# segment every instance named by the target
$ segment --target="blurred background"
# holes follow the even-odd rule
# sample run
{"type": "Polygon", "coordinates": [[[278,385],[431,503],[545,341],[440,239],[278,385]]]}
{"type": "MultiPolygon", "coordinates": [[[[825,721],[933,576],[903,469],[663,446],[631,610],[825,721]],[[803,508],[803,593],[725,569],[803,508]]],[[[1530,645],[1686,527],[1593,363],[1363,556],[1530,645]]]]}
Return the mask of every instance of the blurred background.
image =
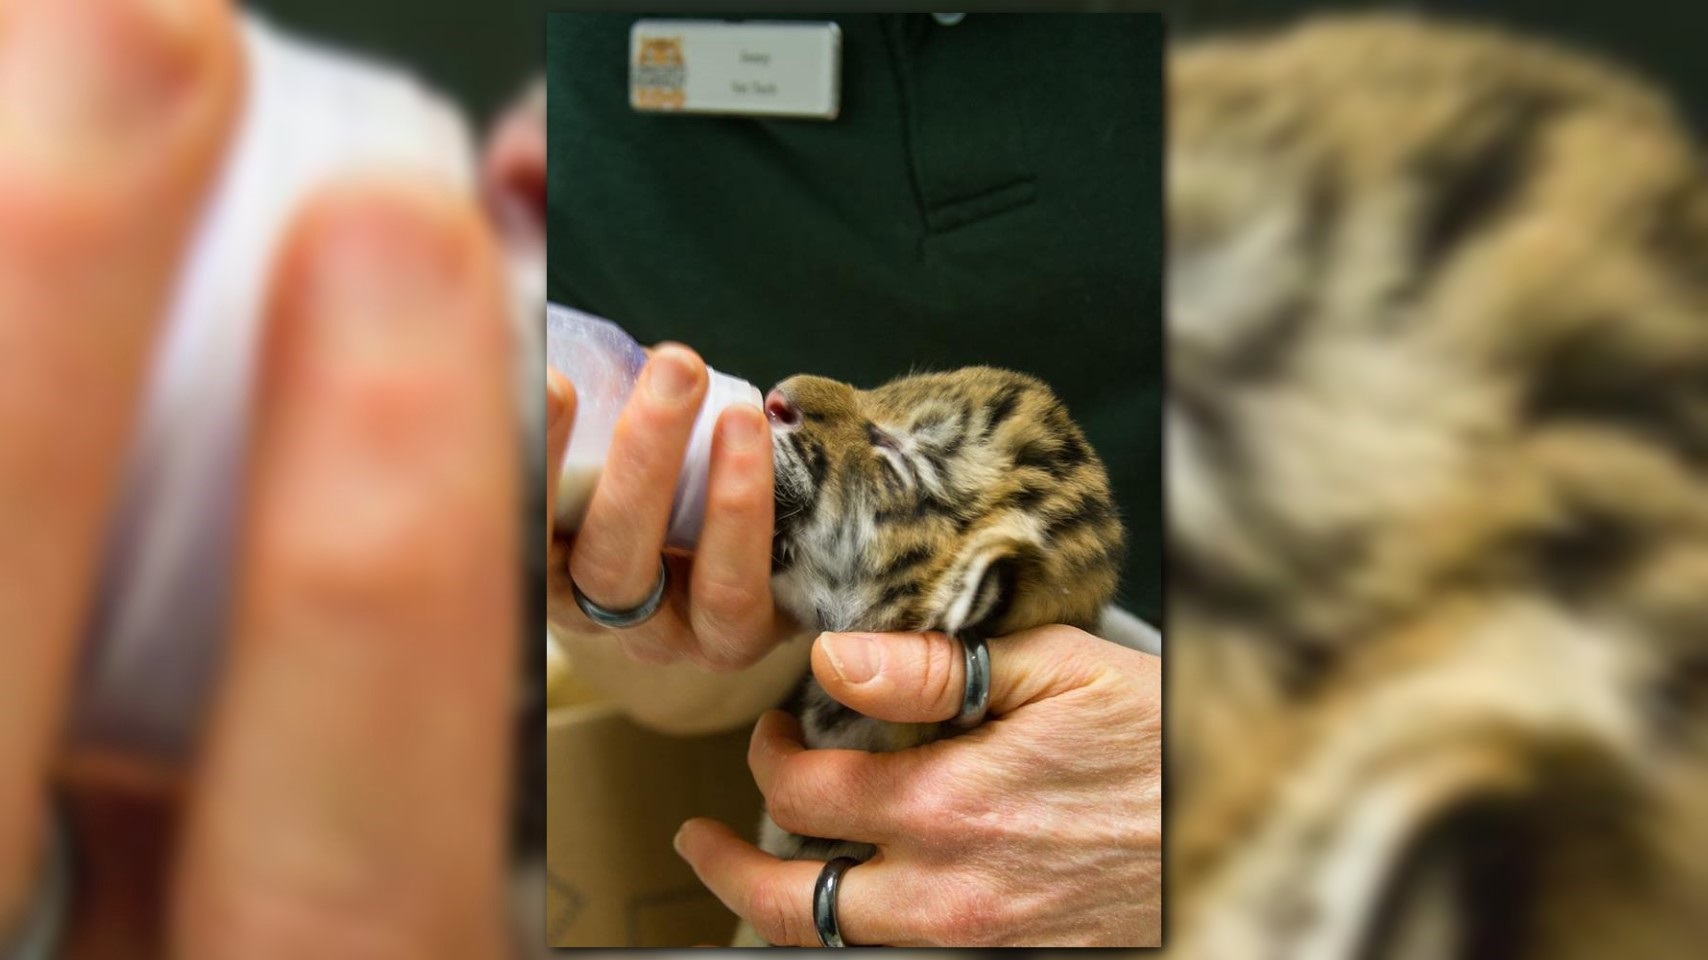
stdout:
{"type": "Polygon", "coordinates": [[[460,103],[474,117],[486,122],[518,96],[526,81],[541,70],[543,41],[537,0],[365,0],[356,4],[342,0],[248,0],[243,6],[262,13],[281,26],[406,65],[460,103]]]}
{"type": "MultiPolygon", "coordinates": [[[[1606,517],[1633,517],[1657,502],[1658,540],[1700,557],[1708,497],[1694,456],[1659,454],[1677,500],[1611,478],[1618,458],[1585,437],[1631,432],[1647,443],[1701,444],[1708,421],[1696,413],[1666,426],[1633,411],[1701,407],[1708,310],[1708,222],[1701,137],[1708,128],[1708,6],[1655,0],[1623,4],[1206,0],[1167,4],[1172,42],[1263,31],[1325,14],[1384,11],[1481,24],[1590,53],[1676,104],[1697,148],[1679,151],[1668,123],[1612,94],[1562,97],[1598,118],[1522,142],[1524,188],[1567,166],[1580,174],[1502,206],[1474,187],[1446,202],[1490,229],[1454,251],[1449,296],[1329,305],[1260,347],[1207,321],[1240,324],[1174,287],[1170,395],[1183,408],[1203,395],[1225,446],[1191,485],[1171,474],[1169,949],[1188,956],[1322,958],[1697,957],[1708,937],[1701,811],[1708,810],[1702,565],[1666,568],[1668,548],[1626,540],[1621,521],[1599,522],[1533,454],[1552,441],[1580,458],[1574,479],[1598,476],[1606,517]],[[1479,424],[1467,462],[1523,466],[1497,476],[1538,483],[1545,516],[1574,535],[1536,544],[1531,564],[1574,564],[1586,577],[1551,588],[1504,564],[1524,533],[1475,539],[1454,571],[1426,587],[1382,582],[1384,561],[1428,568],[1433,532],[1416,527],[1389,541],[1380,527],[1408,510],[1372,509],[1370,527],[1335,523],[1346,503],[1426,486],[1391,456],[1401,436],[1443,438],[1425,422],[1452,408],[1479,424]],[[1465,384],[1551,385],[1551,348],[1576,349],[1559,325],[1595,341],[1566,413],[1509,412],[1504,396],[1465,384]],[[1650,278],[1574,328],[1610,263],[1650,278]],[[1250,382],[1197,352],[1219,336],[1265,354],[1250,382]],[[1535,353],[1502,357],[1485,382],[1475,374],[1498,330],[1536,336],[1535,353]],[[1664,316],[1667,346],[1647,361],[1606,348],[1664,316]],[[1456,328],[1476,329],[1444,357],[1396,330],[1407,323],[1456,328]],[[1197,506],[1231,488],[1239,504],[1205,535],[1183,534],[1197,506]],[[1358,431],[1360,411],[1381,410],[1386,385],[1410,379],[1424,387],[1358,431]],[[1344,609],[1361,586],[1381,596],[1368,619],[1344,609]],[[1620,406],[1588,385],[1630,378],[1620,406]],[[1289,485],[1286,467],[1343,456],[1338,469],[1301,469],[1289,485]],[[1660,596],[1635,586],[1668,583],[1667,615],[1649,615],[1660,596]],[[1537,613],[1538,622],[1503,618],[1506,602],[1537,613]],[[1344,348],[1337,365],[1301,342],[1344,348]],[[1263,416],[1303,397],[1298,418],[1263,416]],[[1676,216],[1689,230],[1644,232],[1676,216]],[[1693,372],[1676,382],[1659,372],[1675,364],[1693,372]],[[1585,649],[1607,660],[1573,661],[1585,649]]],[[[1320,270],[1297,287],[1330,296],[1410,270],[1386,259],[1396,207],[1438,201],[1435,158],[1407,135],[1422,129],[1475,142],[1477,123],[1531,94],[1547,99],[1559,78],[1600,76],[1513,49],[1441,60],[1412,56],[1424,37],[1342,33],[1369,46],[1287,45],[1196,65],[1197,112],[1175,129],[1196,150],[1170,170],[1176,230],[1184,207],[1248,225],[1284,206],[1301,168],[1320,174],[1333,199],[1300,218],[1322,226],[1323,248],[1292,232],[1273,249],[1320,270]],[[1222,181],[1190,160],[1231,156],[1230,169],[1261,154],[1264,162],[1222,181]],[[1315,167],[1289,148],[1308,141],[1328,159],[1315,167]],[[1300,79],[1294,99],[1275,78],[1300,79]]],[[[1470,150],[1457,185],[1498,181],[1508,154],[1470,150]]],[[[1436,529],[1488,530],[1501,508],[1427,513],[1436,529]]],[[[1189,261],[1204,238],[1172,234],[1172,255],[1189,261]]],[[[1498,500],[1498,482],[1468,498],[1498,500]]]]}
{"type": "Polygon", "coordinates": [[[1410,0],[1184,0],[1162,4],[1174,39],[1222,30],[1251,28],[1288,22],[1305,16],[1339,11],[1398,10],[1459,17],[1500,24],[1529,33],[1562,39],[1605,53],[1647,75],[1679,97],[1699,131],[1708,130],[1708,59],[1702,56],[1702,40],[1708,29],[1708,5],[1688,0],[1636,0],[1624,3],[1552,2],[1548,0],[1410,0]]]}

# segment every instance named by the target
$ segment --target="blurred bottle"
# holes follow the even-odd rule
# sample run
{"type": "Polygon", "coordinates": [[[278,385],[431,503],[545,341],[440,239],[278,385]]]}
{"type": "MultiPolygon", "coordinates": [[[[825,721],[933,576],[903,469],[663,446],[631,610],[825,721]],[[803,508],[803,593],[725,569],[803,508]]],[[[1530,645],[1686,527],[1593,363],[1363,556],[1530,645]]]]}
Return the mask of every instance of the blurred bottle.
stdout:
{"type": "MultiPolygon", "coordinates": [[[[646,359],[645,350],[615,323],[552,303],[547,308],[547,358],[552,367],[565,375],[575,387],[577,404],[571,438],[555,493],[554,514],[558,530],[573,531],[581,522],[604,463],[618,415],[634,387],[646,359]]],[[[697,542],[703,525],[712,433],[721,411],[740,404],[762,406],[760,391],[746,381],[711,369],[707,393],[694,425],[675,493],[666,541],[669,546],[691,550],[697,542]]]]}
{"type": "MultiPolygon", "coordinates": [[[[312,191],[336,177],[369,172],[391,176],[421,172],[475,192],[476,150],[470,126],[452,106],[398,71],[294,39],[252,16],[242,23],[247,69],[245,103],[218,180],[213,184],[162,332],[107,546],[72,732],[76,745],[171,760],[183,753],[200,721],[227,633],[237,524],[256,358],[271,267],[289,220],[312,191]]],[[[518,320],[537,332],[543,301],[534,263],[516,276],[518,320]]]]}

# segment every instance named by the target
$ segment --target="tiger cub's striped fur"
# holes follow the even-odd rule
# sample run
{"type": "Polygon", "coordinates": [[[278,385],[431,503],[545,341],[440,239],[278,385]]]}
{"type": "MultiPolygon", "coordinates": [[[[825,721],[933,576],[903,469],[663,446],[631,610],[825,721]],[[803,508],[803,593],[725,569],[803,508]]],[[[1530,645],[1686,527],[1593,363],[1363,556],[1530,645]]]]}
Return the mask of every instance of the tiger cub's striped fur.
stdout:
{"type": "MultiPolygon", "coordinates": [[[[776,601],[811,631],[941,631],[994,638],[1037,625],[1060,623],[1094,629],[1117,584],[1124,540],[1104,468],[1061,402],[1037,379],[1004,370],[980,367],[911,376],[865,391],[828,379],[798,375],[777,387],[794,409],[793,423],[773,422],[777,506],[773,582],[776,601]]],[[[866,718],[838,705],[809,678],[799,707],[808,746],[892,751],[944,735],[938,725],[897,725],[866,718]]],[[[793,858],[868,857],[869,846],[788,836],[767,821],[763,845],[773,853],[793,858]]]]}
{"type": "Polygon", "coordinates": [[[1171,61],[1170,225],[1170,951],[1197,958],[1698,957],[1708,939],[1708,184],[1701,155],[1666,102],[1626,76],[1580,55],[1486,30],[1400,18],[1351,19],[1187,47],[1171,61]]]}

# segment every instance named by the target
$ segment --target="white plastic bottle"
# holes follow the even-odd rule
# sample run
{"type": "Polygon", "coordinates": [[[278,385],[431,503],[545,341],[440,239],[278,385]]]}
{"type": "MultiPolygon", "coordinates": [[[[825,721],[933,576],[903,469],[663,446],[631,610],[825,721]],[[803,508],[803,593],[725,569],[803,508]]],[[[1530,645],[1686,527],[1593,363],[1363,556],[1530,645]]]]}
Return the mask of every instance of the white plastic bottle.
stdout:
{"type": "MultiPolygon", "coordinates": [[[[182,753],[199,723],[225,646],[249,409],[267,288],[275,255],[292,216],[315,189],[343,175],[423,173],[475,192],[475,141],[468,124],[452,106],[397,70],[297,41],[250,15],[242,22],[249,81],[243,111],[194,237],[162,332],[108,540],[98,597],[84,651],[82,683],[71,734],[80,745],[171,760],[182,753]]],[[[544,294],[517,295],[518,315],[537,332],[544,294]]],[[[538,395],[537,365],[526,379],[538,395]]],[[[517,275],[518,290],[538,280],[517,275]]]]}
{"type": "MultiPolygon", "coordinates": [[[[574,385],[577,403],[571,437],[555,495],[554,512],[557,529],[571,532],[581,523],[604,463],[618,416],[634,387],[646,359],[645,349],[613,322],[556,304],[547,307],[547,360],[574,385]]],[[[692,550],[703,526],[712,435],[719,414],[734,405],[763,406],[759,389],[742,379],[710,369],[707,393],[694,425],[676,489],[666,543],[670,546],[692,550]]]]}

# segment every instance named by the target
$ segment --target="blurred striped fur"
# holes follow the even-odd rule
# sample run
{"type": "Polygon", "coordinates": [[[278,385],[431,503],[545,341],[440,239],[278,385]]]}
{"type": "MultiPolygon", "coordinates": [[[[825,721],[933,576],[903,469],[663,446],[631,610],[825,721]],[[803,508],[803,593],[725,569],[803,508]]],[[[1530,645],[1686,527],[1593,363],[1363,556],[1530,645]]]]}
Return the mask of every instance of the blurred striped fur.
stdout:
{"type": "Polygon", "coordinates": [[[1170,124],[1170,406],[1169,950],[1193,958],[1691,957],[1708,945],[1708,186],[1702,158],[1668,103],[1626,75],[1581,55],[1480,29],[1386,17],[1328,20],[1272,34],[1196,43],[1173,55],[1170,124]]]}

